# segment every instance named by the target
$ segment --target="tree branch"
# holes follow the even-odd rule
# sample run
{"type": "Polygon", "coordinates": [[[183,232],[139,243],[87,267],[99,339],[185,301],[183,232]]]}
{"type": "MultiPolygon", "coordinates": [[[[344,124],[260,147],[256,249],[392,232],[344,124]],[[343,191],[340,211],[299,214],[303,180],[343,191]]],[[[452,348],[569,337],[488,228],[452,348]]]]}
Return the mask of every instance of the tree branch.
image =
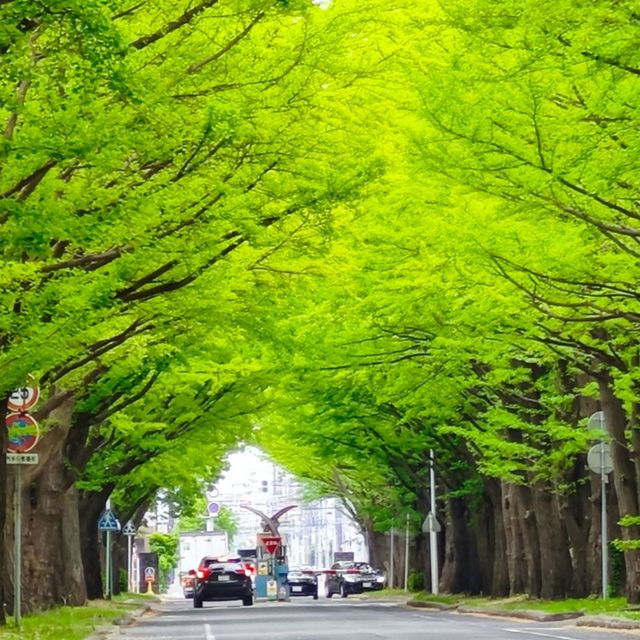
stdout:
{"type": "Polygon", "coordinates": [[[168,23],[163,27],[154,33],[143,36],[132,42],[130,46],[139,50],[144,48],[154,43],[173,32],[188,24],[198,15],[207,9],[217,4],[218,0],[204,0],[186,11],[177,19],[168,23]]]}

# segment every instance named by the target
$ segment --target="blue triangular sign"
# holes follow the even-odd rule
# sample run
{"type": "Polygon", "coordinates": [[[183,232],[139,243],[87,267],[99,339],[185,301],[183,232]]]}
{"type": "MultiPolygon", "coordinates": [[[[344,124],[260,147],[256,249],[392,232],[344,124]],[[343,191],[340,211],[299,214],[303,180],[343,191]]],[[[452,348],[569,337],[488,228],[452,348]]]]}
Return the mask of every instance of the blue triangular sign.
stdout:
{"type": "Polygon", "coordinates": [[[101,531],[120,531],[120,525],[115,515],[111,510],[107,510],[101,515],[98,525],[98,529],[101,531]]]}

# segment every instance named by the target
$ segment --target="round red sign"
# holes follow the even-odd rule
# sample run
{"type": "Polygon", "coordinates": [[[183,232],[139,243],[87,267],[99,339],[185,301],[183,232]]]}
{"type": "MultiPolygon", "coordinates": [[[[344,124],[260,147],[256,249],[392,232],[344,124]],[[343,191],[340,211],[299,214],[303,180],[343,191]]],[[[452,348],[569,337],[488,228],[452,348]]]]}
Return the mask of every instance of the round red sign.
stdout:
{"type": "Polygon", "coordinates": [[[6,426],[8,430],[8,436],[7,451],[11,453],[25,453],[29,451],[34,447],[38,440],[39,434],[39,430],[37,422],[30,415],[17,413],[6,416],[6,426]]]}
{"type": "Polygon", "coordinates": [[[10,411],[19,412],[25,412],[36,404],[39,398],[39,390],[38,386],[29,387],[25,386],[14,390],[11,394],[7,402],[7,406],[10,411]]]}

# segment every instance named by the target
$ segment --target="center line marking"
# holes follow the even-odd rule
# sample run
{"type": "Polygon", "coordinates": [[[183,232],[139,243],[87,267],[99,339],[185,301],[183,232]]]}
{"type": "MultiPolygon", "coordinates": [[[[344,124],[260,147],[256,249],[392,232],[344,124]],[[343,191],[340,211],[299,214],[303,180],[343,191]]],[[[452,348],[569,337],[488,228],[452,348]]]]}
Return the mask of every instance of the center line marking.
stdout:
{"type": "Polygon", "coordinates": [[[210,625],[209,624],[205,624],[205,636],[206,640],[215,640],[215,637],[212,630],[210,625]]]}

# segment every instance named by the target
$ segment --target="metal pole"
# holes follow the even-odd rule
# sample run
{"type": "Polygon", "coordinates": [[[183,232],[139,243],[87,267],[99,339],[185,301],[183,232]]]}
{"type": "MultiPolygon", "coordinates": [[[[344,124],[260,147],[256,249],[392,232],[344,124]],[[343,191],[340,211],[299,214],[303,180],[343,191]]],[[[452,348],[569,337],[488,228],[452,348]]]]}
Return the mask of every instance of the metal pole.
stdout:
{"type": "MultiPolygon", "coordinates": [[[[430,533],[430,552],[431,568],[432,594],[437,595],[439,592],[438,558],[437,539],[437,534],[433,527],[430,533]]],[[[431,448],[430,453],[430,490],[431,512],[436,516],[436,496],[435,473],[434,465],[435,461],[434,451],[431,448]]]]}
{"type": "Polygon", "coordinates": [[[16,466],[15,492],[14,499],[14,523],[15,547],[14,556],[15,554],[14,579],[14,618],[16,627],[20,627],[21,623],[21,523],[22,513],[21,494],[21,465],[19,462],[16,466]]]}
{"type": "Polygon", "coordinates": [[[606,489],[607,481],[607,475],[605,472],[605,457],[604,442],[600,442],[600,454],[601,468],[600,472],[601,482],[601,535],[602,557],[602,598],[607,600],[608,594],[608,537],[607,514],[606,489]]]}
{"type": "Polygon", "coordinates": [[[132,569],[132,541],[133,535],[127,535],[128,543],[127,566],[128,588],[129,592],[133,592],[132,586],[133,582],[132,569]]]}
{"type": "Polygon", "coordinates": [[[390,583],[389,587],[393,589],[394,585],[394,545],[395,547],[394,540],[394,534],[395,532],[392,526],[390,537],[390,583]]]}
{"type": "Polygon", "coordinates": [[[410,517],[408,513],[406,517],[405,538],[405,554],[404,577],[404,591],[408,592],[409,561],[409,527],[410,517]]]}
{"type": "Polygon", "coordinates": [[[106,564],[105,571],[106,593],[106,599],[111,599],[112,592],[111,579],[111,532],[110,530],[106,532],[106,556],[105,560],[106,564]]]}
{"type": "MultiPolygon", "coordinates": [[[[106,533],[105,573],[106,599],[111,599],[112,592],[111,577],[111,532],[109,529],[106,533]]],[[[111,502],[110,498],[107,498],[106,505],[106,512],[110,511],[111,506],[111,502]]]]}

